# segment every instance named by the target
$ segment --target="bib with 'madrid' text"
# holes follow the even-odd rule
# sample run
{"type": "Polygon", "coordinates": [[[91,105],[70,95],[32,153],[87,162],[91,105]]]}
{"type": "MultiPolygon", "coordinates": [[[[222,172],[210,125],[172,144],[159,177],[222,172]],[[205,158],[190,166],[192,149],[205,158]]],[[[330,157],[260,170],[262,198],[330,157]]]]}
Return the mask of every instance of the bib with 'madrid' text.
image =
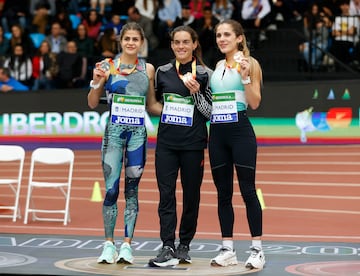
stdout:
{"type": "Polygon", "coordinates": [[[212,112],[210,122],[213,123],[228,123],[237,122],[238,118],[235,92],[227,92],[223,93],[213,93],[212,96],[212,112]]]}
{"type": "Polygon", "coordinates": [[[114,124],[134,126],[144,126],[145,116],[145,96],[135,96],[125,95],[113,94],[113,99],[111,107],[111,122],[114,124]]]}
{"type": "Polygon", "coordinates": [[[194,107],[194,102],[192,96],[184,97],[180,96],[176,94],[170,93],[164,93],[164,105],[161,120],[162,123],[178,125],[183,126],[191,127],[193,123],[194,107]]]}

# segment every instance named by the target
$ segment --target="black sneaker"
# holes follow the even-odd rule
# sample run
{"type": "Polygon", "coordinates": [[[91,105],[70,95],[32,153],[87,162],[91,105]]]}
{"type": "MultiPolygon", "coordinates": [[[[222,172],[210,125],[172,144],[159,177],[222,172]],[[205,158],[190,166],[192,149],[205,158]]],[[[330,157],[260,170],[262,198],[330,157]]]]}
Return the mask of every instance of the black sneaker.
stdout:
{"type": "Polygon", "coordinates": [[[173,266],[179,264],[179,260],[177,259],[173,249],[169,246],[164,246],[160,251],[156,258],[150,259],[148,264],[152,267],[160,267],[173,266]]]}
{"type": "Polygon", "coordinates": [[[177,258],[179,259],[179,263],[186,264],[192,263],[191,259],[188,253],[190,249],[189,250],[189,246],[183,244],[179,244],[177,248],[175,253],[177,258]]]}

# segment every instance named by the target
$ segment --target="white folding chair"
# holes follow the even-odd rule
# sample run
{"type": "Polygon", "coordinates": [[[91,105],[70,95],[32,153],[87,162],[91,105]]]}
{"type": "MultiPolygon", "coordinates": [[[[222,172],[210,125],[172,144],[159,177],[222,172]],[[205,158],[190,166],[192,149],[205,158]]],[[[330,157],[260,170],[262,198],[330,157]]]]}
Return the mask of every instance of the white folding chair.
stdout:
{"type": "Polygon", "coordinates": [[[5,210],[13,210],[12,214],[1,214],[0,212],[0,217],[7,218],[11,218],[14,223],[19,216],[20,219],[21,215],[19,205],[20,189],[24,163],[25,157],[25,151],[23,147],[16,145],[0,145],[0,185],[8,185],[14,195],[14,205],[2,205],[0,200],[0,209],[5,210]]]}
{"type": "Polygon", "coordinates": [[[46,148],[42,147],[34,150],[31,157],[29,180],[25,209],[24,224],[27,224],[28,218],[28,214],[32,213],[33,220],[52,221],[62,221],[65,226],[70,220],[70,213],[69,208],[72,177],[74,161],[74,153],[71,149],[65,148],[46,148]],[[56,205],[56,199],[60,199],[57,194],[51,195],[48,189],[46,195],[42,196],[43,200],[40,200],[41,196],[38,197],[36,201],[34,198],[34,188],[58,188],[65,200],[64,208],[60,209],[60,203],[56,205]],[[63,217],[59,216],[49,217],[38,216],[39,213],[54,214],[63,214],[63,217]],[[38,204],[42,205],[41,207],[35,208],[35,200],[37,205],[38,204]]]}

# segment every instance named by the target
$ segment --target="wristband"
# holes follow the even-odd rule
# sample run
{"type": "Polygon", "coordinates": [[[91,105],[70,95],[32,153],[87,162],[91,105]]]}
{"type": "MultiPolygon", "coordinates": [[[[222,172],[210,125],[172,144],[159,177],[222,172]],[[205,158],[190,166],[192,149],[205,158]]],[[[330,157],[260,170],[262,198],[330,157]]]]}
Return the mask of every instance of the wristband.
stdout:
{"type": "Polygon", "coordinates": [[[243,85],[246,85],[251,83],[251,80],[249,75],[246,79],[241,79],[243,85]]]}
{"type": "Polygon", "coordinates": [[[100,83],[96,84],[93,83],[93,80],[91,80],[90,83],[90,87],[94,89],[98,89],[100,87],[100,83]]]}

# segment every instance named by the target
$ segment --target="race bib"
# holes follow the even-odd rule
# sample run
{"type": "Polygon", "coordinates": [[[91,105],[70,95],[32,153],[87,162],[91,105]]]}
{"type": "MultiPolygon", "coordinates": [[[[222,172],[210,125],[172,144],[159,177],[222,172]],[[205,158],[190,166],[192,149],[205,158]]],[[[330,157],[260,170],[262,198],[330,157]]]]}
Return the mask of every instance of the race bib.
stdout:
{"type": "Polygon", "coordinates": [[[163,111],[161,117],[161,121],[162,123],[178,125],[184,126],[191,127],[193,123],[194,105],[193,99],[191,96],[185,97],[180,96],[176,94],[168,93],[164,93],[164,104],[163,111]]]}
{"type": "Polygon", "coordinates": [[[127,95],[113,94],[113,98],[111,108],[111,121],[113,124],[135,126],[144,126],[145,116],[145,96],[131,96],[127,95]]]}
{"type": "Polygon", "coordinates": [[[225,93],[213,93],[212,96],[212,112],[210,122],[213,123],[229,123],[236,122],[238,121],[238,117],[236,101],[236,93],[234,92],[227,92],[225,93]]]}

